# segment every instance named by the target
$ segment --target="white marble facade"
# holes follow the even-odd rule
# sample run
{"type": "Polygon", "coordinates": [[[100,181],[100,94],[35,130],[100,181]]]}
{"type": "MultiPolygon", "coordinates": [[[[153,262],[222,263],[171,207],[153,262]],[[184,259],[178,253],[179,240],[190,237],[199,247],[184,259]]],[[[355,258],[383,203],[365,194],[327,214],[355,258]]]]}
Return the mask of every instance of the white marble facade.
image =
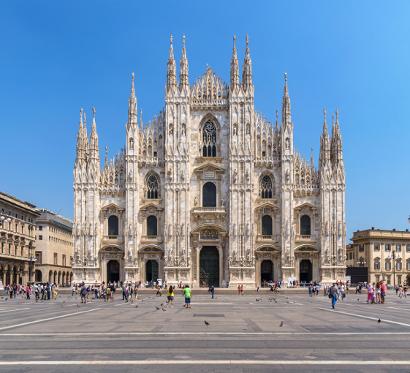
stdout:
{"type": "Polygon", "coordinates": [[[112,280],[145,282],[159,278],[169,283],[189,283],[193,286],[236,286],[240,283],[250,286],[258,286],[269,280],[328,281],[345,278],[345,178],[338,113],[332,119],[332,133],[328,134],[325,113],[320,145],[319,166],[315,167],[313,160],[306,161],[295,150],[293,144],[293,126],[287,80],[285,76],[281,121],[276,115],[276,124],[271,124],[255,110],[251,60],[248,39],[240,78],[235,38],[230,68],[230,85],[225,84],[209,67],[193,85],[189,84],[185,39],[183,43],[178,80],[171,37],[167,69],[165,107],[152,121],[143,125],[142,118],[137,119],[137,104],[133,75],[128,107],[124,149],[112,160],[105,159],[104,166],[100,167],[98,140],[94,109],[91,134],[88,138],[85,114],[81,110],[74,173],[74,281],[99,282],[112,280]]]}

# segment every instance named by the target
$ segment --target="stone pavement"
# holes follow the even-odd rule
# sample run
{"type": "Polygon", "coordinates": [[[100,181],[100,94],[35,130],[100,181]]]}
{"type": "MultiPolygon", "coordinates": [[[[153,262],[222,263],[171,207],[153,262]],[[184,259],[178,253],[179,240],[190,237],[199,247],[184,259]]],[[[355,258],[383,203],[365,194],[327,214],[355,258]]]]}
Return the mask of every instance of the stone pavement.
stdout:
{"type": "Polygon", "coordinates": [[[178,295],[173,306],[161,306],[165,298],[144,293],[136,303],[124,303],[118,294],[113,302],[106,303],[97,299],[82,305],[78,298],[65,295],[54,301],[35,302],[18,299],[0,301],[0,372],[7,372],[180,372],[270,372],[274,370],[287,371],[357,371],[410,371],[409,343],[410,339],[410,299],[400,299],[390,293],[384,305],[366,305],[366,295],[350,295],[332,312],[329,299],[321,295],[310,298],[307,294],[251,295],[220,295],[212,301],[208,295],[197,295],[193,292],[192,309],[183,309],[183,297],[178,295]]]}

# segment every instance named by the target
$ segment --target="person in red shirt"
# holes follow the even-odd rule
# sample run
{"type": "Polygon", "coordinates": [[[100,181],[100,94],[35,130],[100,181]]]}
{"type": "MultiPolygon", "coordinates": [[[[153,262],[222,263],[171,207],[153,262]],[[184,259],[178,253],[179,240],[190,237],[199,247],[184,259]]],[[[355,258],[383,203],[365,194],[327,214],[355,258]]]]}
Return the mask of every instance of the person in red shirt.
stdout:
{"type": "Polygon", "coordinates": [[[385,302],[385,298],[387,290],[387,286],[385,282],[383,281],[382,280],[380,285],[381,293],[381,303],[383,304],[385,302]]]}

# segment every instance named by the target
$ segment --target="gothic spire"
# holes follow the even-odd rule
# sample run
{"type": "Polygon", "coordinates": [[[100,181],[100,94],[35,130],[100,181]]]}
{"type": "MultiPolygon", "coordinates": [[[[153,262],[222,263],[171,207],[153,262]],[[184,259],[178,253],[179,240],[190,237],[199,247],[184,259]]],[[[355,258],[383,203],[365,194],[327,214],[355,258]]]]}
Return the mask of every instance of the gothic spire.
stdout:
{"type": "Polygon", "coordinates": [[[330,148],[328,131],[327,126],[327,113],[325,108],[324,107],[323,113],[324,117],[323,122],[323,127],[322,134],[320,140],[320,152],[319,161],[320,165],[325,165],[326,161],[330,160],[330,148]]]}
{"type": "Polygon", "coordinates": [[[233,46],[231,62],[230,81],[231,85],[231,89],[234,89],[239,86],[239,68],[237,52],[236,45],[236,35],[234,35],[233,38],[233,46]]]}
{"type": "Polygon", "coordinates": [[[170,41],[169,56],[167,66],[167,91],[176,87],[176,66],[174,57],[173,44],[173,37],[171,33],[170,37],[170,41]]]}
{"type": "Polygon", "coordinates": [[[186,53],[185,36],[186,35],[183,35],[182,40],[182,53],[180,61],[180,82],[179,84],[180,88],[185,88],[189,86],[188,69],[188,62],[186,53]]]}
{"type": "Polygon", "coordinates": [[[131,86],[131,90],[128,102],[128,119],[127,128],[131,127],[129,126],[136,127],[137,125],[137,101],[135,93],[135,87],[134,83],[135,77],[133,71],[132,75],[131,86]]]}
{"type": "Polygon", "coordinates": [[[332,130],[331,150],[333,162],[338,163],[343,158],[342,151],[342,141],[340,132],[339,121],[339,114],[338,110],[336,110],[335,121],[332,130]]]}
{"type": "Polygon", "coordinates": [[[249,39],[247,34],[246,37],[246,47],[244,63],[243,67],[242,80],[242,84],[244,88],[244,90],[249,90],[252,86],[252,63],[250,55],[249,44],[249,39]]]}
{"type": "Polygon", "coordinates": [[[86,149],[84,147],[84,141],[83,137],[84,135],[83,114],[83,110],[81,107],[80,112],[79,125],[79,129],[77,135],[76,156],[76,163],[85,160],[86,153],[86,149]]]}
{"type": "Polygon", "coordinates": [[[88,138],[87,128],[86,113],[87,112],[83,111],[83,124],[84,122],[83,128],[82,145],[85,152],[85,155],[88,156],[89,147],[88,138]]]}
{"type": "Polygon", "coordinates": [[[282,125],[286,125],[291,124],[291,107],[289,94],[288,89],[288,82],[287,73],[285,73],[284,76],[284,90],[282,102],[282,125]]]}
{"type": "Polygon", "coordinates": [[[105,149],[104,164],[104,170],[107,166],[108,168],[108,147],[106,144],[105,149]]]}
{"type": "Polygon", "coordinates": [[[94,106],[92,109],[93,116],[92,119],[92,127],[91,131],[89,147],[89,151],[90,159],[97,160],[99,160],[99,154],[98,139],[96,123],[96,110],[94,106]]]}

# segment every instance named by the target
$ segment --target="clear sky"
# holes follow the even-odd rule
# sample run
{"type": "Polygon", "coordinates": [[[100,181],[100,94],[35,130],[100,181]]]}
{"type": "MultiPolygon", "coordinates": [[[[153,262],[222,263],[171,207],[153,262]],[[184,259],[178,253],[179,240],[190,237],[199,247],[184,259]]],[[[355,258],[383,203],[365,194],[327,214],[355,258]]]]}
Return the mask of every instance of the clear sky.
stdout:
{"type": "Polygon", "coordinates": [[[17,1],[0,2],[0,133],[1,139],[0,190],[72,218],[72,175],[79,110],[83,106],[91,119],[91,106],[96,106],[101,159],[105,145],[109,145],[111,157],[123,146],[131,72],[135,71],[138,102],[146,122],[163,108],[165,73],[170,33],[174,33],[176,57],[179,61],[182,34],[186,34],[191,83],[202,74],[208,63],[225,81],[229,81],[229,67],[233,34],[237,34],[239,58],[242,64],[246,32],[249,34],[254,76],[256,109],[272,120],[280,107],[284,72],[288,73],[295,134],[295,147],[308,158],[312,147],[317,161],[324,106],[330,112],[339,107],[345,159],[347,187],[346,191],[348,239],[354,230],[372,227],[404,229],[408,227],[407,217],[410,213],[410,153],[409,149],[410,131],[410,1],[209,1],[34,1],[17,1]]]}

